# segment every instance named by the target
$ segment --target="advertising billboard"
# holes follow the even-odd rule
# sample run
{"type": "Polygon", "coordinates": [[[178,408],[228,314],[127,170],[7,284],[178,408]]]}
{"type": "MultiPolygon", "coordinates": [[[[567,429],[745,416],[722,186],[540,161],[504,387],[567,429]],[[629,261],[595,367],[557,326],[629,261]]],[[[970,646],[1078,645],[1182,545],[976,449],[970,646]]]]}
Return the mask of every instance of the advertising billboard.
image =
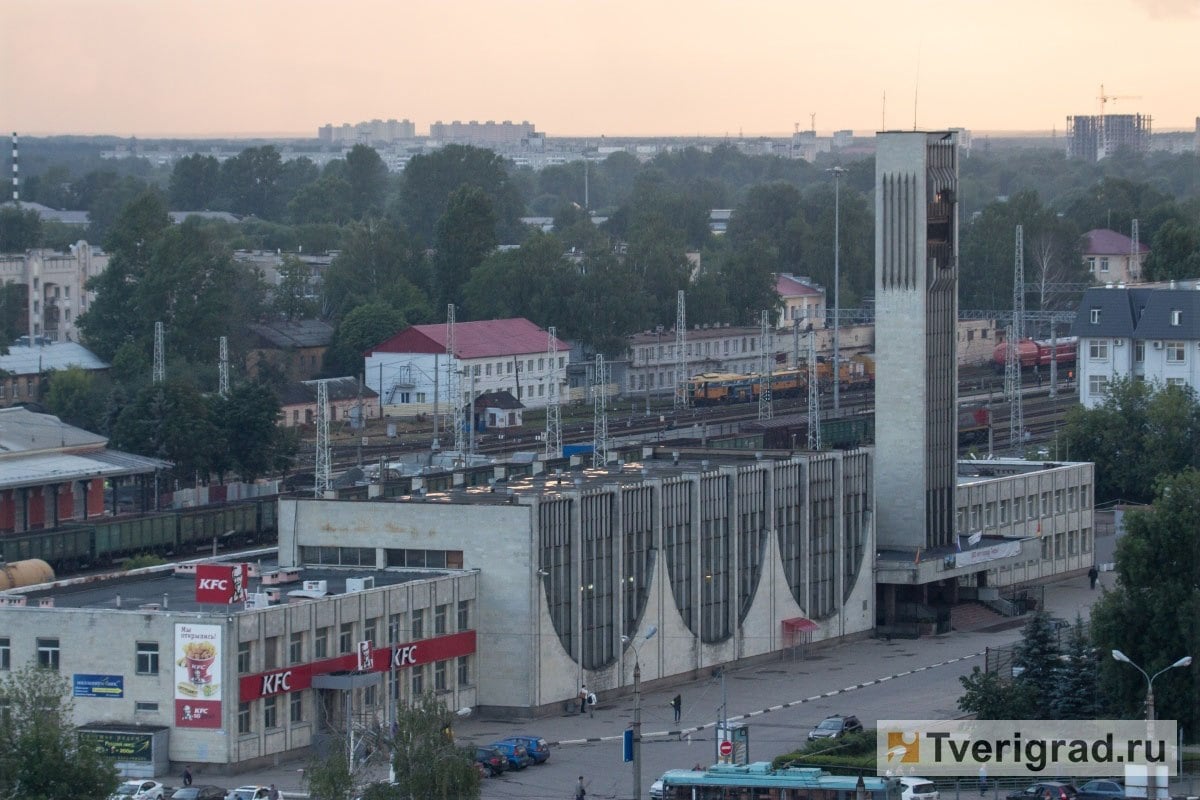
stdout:
{"type": "Polygon", "coordinates": [[[222,627],[218,625],[176,624],[175,628],[174,667],[174,688],[175,726],[187,728],[221,728],[222,673],[221,665],[222,651],[222,627]]]}
{"type": "Polygon", "coordinates": [[[123,675],[72,674],[72,693],[75,698],[93,698],[98,697],[119,699],[124,697],[123,684],[123,675]]]}
{"type": "Polygon", "coordinates": [[[143,734],[107,731],[92,731],[84,730],[79,733],[80,739],[92,743],[104,755],[120,762],[129,762],[150,763],[152,759],[153,734],[143,734]]]}
{"type": "Polygon", "coordinates": [[[249,564],[199,564],[196,568],[196,589],[195,598],[197,603],[230,604],[245,601],[249,575],[249,564]]]}

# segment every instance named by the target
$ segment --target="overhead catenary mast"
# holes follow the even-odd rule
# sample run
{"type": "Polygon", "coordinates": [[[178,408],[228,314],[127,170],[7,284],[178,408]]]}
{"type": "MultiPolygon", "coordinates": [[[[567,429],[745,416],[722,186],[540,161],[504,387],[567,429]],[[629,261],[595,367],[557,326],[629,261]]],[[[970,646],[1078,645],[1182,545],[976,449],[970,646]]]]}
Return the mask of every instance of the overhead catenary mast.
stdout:
{"type": "Polygon", "coordinates": [[[1021,385],[1020,344],[1024,334],[1023,325],[1025,313],[1025,296],[1023,250],[1023,225],[1017,225],[1015,235],[1014,284],[1013,293],[1013,321],[1006,331],[1006,356],[1005,391],[1010,404],[1009,447],[1014,449],[1019,448],[1022,442],[1024,430],[1021,385]]]}
{"type": "Polygon", "coordinates": [[[331,487],[331,458],[329,442],[329,422],[328,389],[326,380],[319,380],[317,384],[317,408],[315,458],[315,469],[314,496],[322,499],[331,487]]]}
{"type": "Polygon", "coordinates": [[[808,405],[807,434],[807,444],[809,451],[821,450],[819,379],[816,351],[816,331],[810,331],[808,335],[807,374],[808,405]]]}
{"type": "Polygon", "coordinates": [[[165,381],[164,340],[163,324],[160,320],[155,322],[153,352],[152,379],[152,383],[161,383],[165,381]]]}
{"type": "Polygon", "coordinates": [[[595,357],[595,373],[593,386],[594,420],[593,465],[599,467],[608,463],[608,425],[606,404],[607,394],[607,368],[602,354],[597,353],[595,357]]]}
{"type": "Polygon", "coordinates": [[[686,333],[687,328],[685,292],[680,289],[677,293],[677,303],[675,357],[674,395],[673,407],[677,409],[688,407],[687,380],[686,333]]]}
{"type": "Polygon", "coordinates": [[[547,397],[545,440],[545,450],[546,458],[560,458],[562,454],[562,436],[561,417],[558,393],[560,380],[556,365],[558,361],[557,348],[556,327],[550,326],[548,330],[548,336],[547,355],[550,368],[550,384],[547,397]]]}
{"type": "Polygon", "coordinates": [[[1132,219],[1131,242],[1131,252],[1128,271],[1131,282],[1139,282],[1141,275],[1139,226],[1138,219],[1132,219]]]}
{"type": "Polygon", "coordinates": [[[466,444],[464,419],[466,415],[459,379],[459,366],[455,351],[455,304],[447,304],[446,354],[448,375],[447,387],[447,404],[450,411],[450,419],[454,432],[454,451],[460,459],[465,452],[466,444]]]}
{"type": "Polygon", "coordinates": [[[770,314],[769,310],[762,310],[760,317],[760,338],[759,369],[760,385],[758,401],[758,420],[763,421],[771,419],[773,415],[772,381],[773,341],[771,326],[770,314]]]}
{"type": "Polygon", "coordinates": [[[226,335],[219,337],[219,378],[218,395],[222,398],[227,398],[229,394],[229,373],[228,344],[226,335]]]}

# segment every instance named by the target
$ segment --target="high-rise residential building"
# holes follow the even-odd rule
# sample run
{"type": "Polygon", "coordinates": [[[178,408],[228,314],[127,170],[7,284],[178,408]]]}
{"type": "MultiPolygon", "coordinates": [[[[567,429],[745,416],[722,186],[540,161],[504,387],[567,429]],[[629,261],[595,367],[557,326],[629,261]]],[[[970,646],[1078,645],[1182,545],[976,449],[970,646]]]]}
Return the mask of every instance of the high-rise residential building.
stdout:
{"type": "Polygon", "coordinates": [[[957,363],[956,343],[958,252],[957,229],[958,147],[954,131],[935,132],[884,132],[877,135],[876,178],[876,419],[876,466],[877,525],[879,545],[909,550],[954,545],[955,528],[957,363]]]}

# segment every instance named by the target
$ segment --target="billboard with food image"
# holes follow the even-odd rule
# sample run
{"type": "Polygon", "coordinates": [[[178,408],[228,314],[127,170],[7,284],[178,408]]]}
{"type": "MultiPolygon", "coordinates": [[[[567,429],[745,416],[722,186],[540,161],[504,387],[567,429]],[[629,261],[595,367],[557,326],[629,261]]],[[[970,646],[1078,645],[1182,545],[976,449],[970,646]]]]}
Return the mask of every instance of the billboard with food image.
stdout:
{"type": "Polygon", "coordinates": [[[221,666],[222,627],[218,625],[176,624],[175,629],[174,668],[174,682],[175,726],[190,728],[221,728],[222,675],[221,666]]]}

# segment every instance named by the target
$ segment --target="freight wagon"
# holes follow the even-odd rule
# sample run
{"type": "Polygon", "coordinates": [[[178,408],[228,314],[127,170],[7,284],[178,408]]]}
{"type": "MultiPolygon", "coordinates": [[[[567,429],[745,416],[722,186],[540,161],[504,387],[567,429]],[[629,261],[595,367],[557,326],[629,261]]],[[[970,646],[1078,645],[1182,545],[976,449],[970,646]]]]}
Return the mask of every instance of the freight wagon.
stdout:
{"type": "MultiPolygon", "coordinates": [[[[1057,338],[1052,345],[1051,340],[1035,340],[1027,338],[1019,340],[1017,348],[1018,360],[1023,371],[1031,371],[1036,367],[1048,373],[1051,361],[1056,360],[1059,368],[1073,369],[1077,359],[1078,341],[1076,337],[1057,338]]],[[[1006,370],[1008,354],[1008,344],[1003,342],[996,345],[993,352],[993,367],[998,374],[1003,374],[1006,370]]]]}

